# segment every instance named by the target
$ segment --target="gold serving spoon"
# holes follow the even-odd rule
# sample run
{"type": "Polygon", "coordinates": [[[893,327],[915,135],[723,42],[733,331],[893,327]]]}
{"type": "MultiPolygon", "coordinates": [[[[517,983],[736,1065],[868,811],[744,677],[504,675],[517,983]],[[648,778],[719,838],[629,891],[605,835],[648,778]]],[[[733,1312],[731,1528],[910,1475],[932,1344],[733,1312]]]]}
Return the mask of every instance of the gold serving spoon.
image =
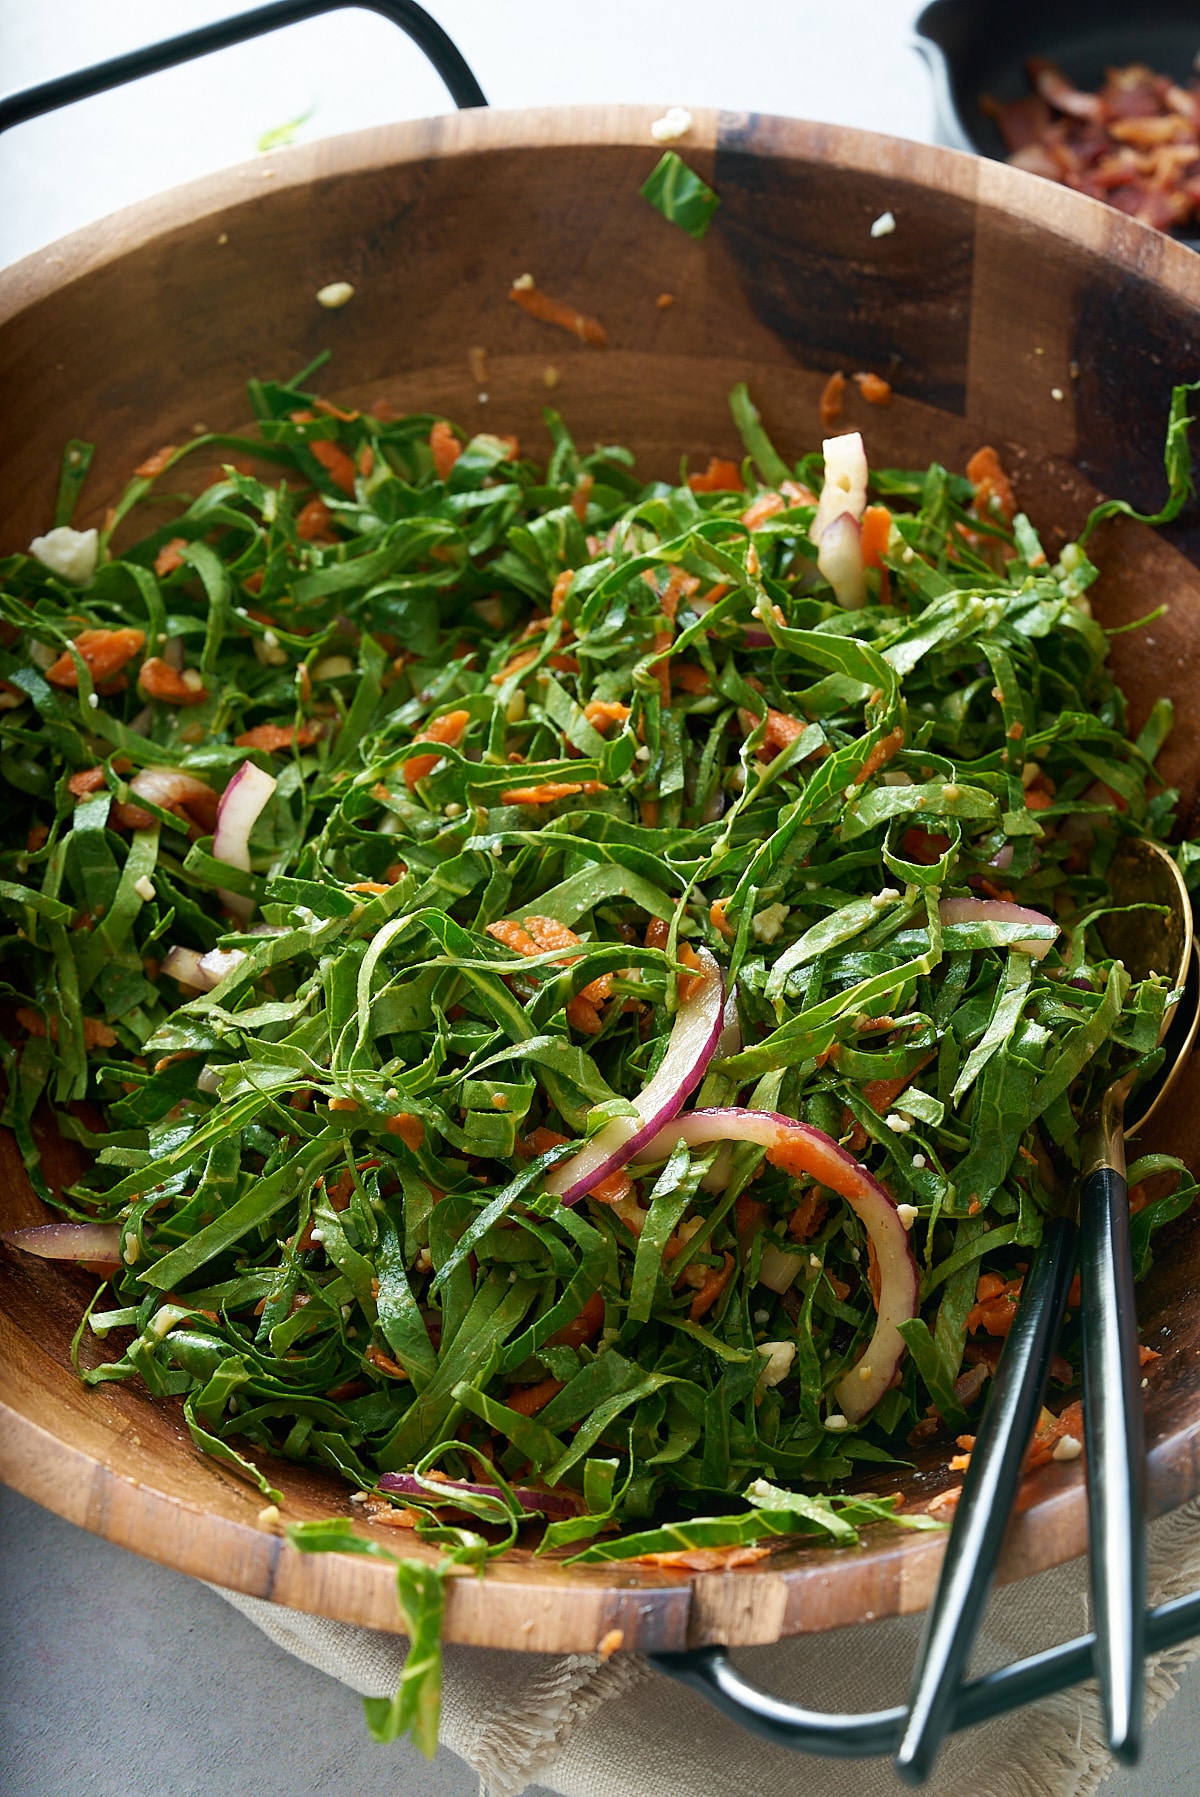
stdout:
{"type": "MultiPolygon", "coordinates": [[[[1041,1244],[1033,1257],[975,1442],[915,1670],[909,1712],[895,1766],[913,1784],[927,1777],[948,1724],[990,1588],[1025,1456],[1040,1410],[1079,1245],[1081,1260],[1084,1404],[1089,1514],[1089,1554],[1097,1638],[1096,1653],[1111,1749],[1127,1761],[1136,1758],[1140,1739],[1145,1597],[1144,1449],[1136,1314],[1124,1158],[1125,1108],[1133,1078],[1131,1073],[1108,1086],[1095,1113],[1084,1121],[1078,1198],[1047,1219],[1041,1244]]],[[[1162,1104],[1188,1056],[1200,1017],[1190,898],[1170,854],[1153,842],[1128,837],[1118,845],[1107,876],[1114,905],[1156,908],[1118,911],[1097,924],[1106,949],[1138,982],[1157,972],[1186,990],[1183,1002],[1167,1011],[1159,1041],[1167,1046],[1164,1066],[1131,1103],[1131,1126],[1141,1127],[1162,1104]]]]}

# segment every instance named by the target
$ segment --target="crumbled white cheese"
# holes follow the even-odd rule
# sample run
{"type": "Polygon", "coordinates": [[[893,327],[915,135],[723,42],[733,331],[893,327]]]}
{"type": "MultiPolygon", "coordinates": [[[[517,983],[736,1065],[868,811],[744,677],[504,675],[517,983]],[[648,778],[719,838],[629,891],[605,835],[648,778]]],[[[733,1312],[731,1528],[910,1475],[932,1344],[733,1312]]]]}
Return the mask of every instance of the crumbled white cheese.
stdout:
{"type": "Polygon", "coordinates": [[[503,844],[498,841],[494,841],[491,846],[491,853],[494,858],[499,859],[503,859],[503,844]]]}
{"type": "Polygon", "coordinates": [[[354,297],[355,289],[349,282],[339,281],[328,284],[320,289],[315,296],[318,304],[326,309],[338,309],[344,306],[354,297]]]}
{"type": "Polygon", "coordinates": [[[898,901],[901,895],[898,889],[885,888],[871,897],[871,904],[873,908],[881,910],[898,901]]]}
{"type": "Polygon", "coordinates": [[[881,776],[883,784],[890,787],[902,787],[914,784],[911,776],[901,769],[886,769],[881,776]]]}
{"type": "Polygon", "coordinates": [[[335,654],[320,659],[311,671],[312,679],[319,681],[332,680],[352,675],[355,671],[355,665],[348,656],[335,654]]]}
{"type": "Polygon", "coordinates": [[[917,1207],[908,1203],[901,1203],[896,1206],[897,1215],[906,1231],[910,1230],[919,1213],[917,1207]]]}
{"type": "Polygon", "coordinates": [[[142,875],[134,882],[134,890],[145,903],[153,902],[156,897],[156,890],[148,876],[142,875]]]}
{"type": "Polygon", "coordinates": [[[418,1253],[415,1265],[415,1270],[420,1273],[431,1271],[433,1266],[431,1254],[427,1247],[422,1247],[418,1253]]]}
{"type": "Polygon", "coordinates": [[[266,667],[286,665],[289,658],[286,649],[280,646],[276,638],[272,644],[266,638],[273,633],[268,632],[261,638],[253,639],[253,651],[259,664],[266,667]]]}
{"type": "Polygon", "coordinates": [[[645,745],[640,745],[636,752],[636,759],[641,762],[648,762],[651,757],[651,750],[645,745]]]}
{"type": "Polygon", "coordinates": [[[757,1351],[765,1360],[765,1364],[757,1379],[755,1389],[759,1394],[777,1385],[788,1375],[796,1354],[796,1345],[794,1341],[782,1342],[766,1342],[759,1345],[757,1351]]]}
{"type": "Polygon", "coordinates": [[[1063,390],[1058,387],[1051,388],[1051,398],[1057,402],[1062,402],[1065,396],[1063,390]]]}
{"type": "Polygon", "coordinates": [[[454,801],[449,801],[443,808],[445,817],[456,817],[461,814],[463,809],[462,805],[454,801]]]}
{"type": "Polygon", "coordinates": [[[868,1364],[862,1362],[857,1369],[859,1378],[861,1382],[866,1383],[870,1381],[873,1376],[873,1368],[868,1364]]]}
{"type": "Polygon", "coordinates": [[[94,576],[98,554],[98,532],[94,528],[81,532],[66,526],[59,526],[42,536],[34,537],[29,546],[29,553],[51,572],[69,583],[82,586],[88,584],[94,576]]]}
{"type": "Polygon", "coordinates": [[[872,224],[870,233],[873,238],[879,238],[893,233],[896,228],[896,220],[894,214],[888,209],[876,218],[872,224]]]}
{"type": "Polygon", "coordinates": [[[94,691],[88,695],[88,704],[91,709],[95,710],[99,709],[100,702],[98,694],[94,691]]]}
{"type": "Polygon", "coordinates": [[[204,688],[203,676],[197,668],[185,668],[181,674],[182,683],[192,692],[202,692],[204,688]]]}
{"type": "Polygon", "coordinates": [[[918,1153],[912,1156],[911,1166],[915,1169],[920,1170],[925,1168],[927,1164],[925,1155],[918,1153]]]}
{"type": "Polygon", "coordinates": [[[834,1412],[826,1416],[824,1420],[824,1427],[830,1432],[841,1432],[849,1427],[849,1420],[845,1415],[834,1412]]]}
{"type": "Polygon", "coordinates": [[[671,106],[663,116],[653,121],[650,127],[651,136],[656,142],[665,143],[677,141],[685,136],[691,129],[694,121],[691,113],[685,108],[678,106],[671,106]]]}
{"type": "Polygon", "coordinates": [[[1052,1458],[1057,1461],[1064,1462],[1071,1461],[1079,1457],[1082,1451],[1082,1445],[1081,1441],[1068,1433],[1059,1439],[1052,1450],[1052,1458]]]}
{"type": "Polygon", "coordinates": [[[912,1127],[911,1120],[894,1111],[885,1117],[885,1126],[895,1134],[902,1134],[910,1132],[912,1127]]]}
{"type": "Polygon", "coordinates": [[[945,800],[952,802],[958,799],[961,795],[961,789],[957,784],[951,783],[947,783],[942,786],[942,795],[945,800]]]}
{"type": "Polygon", "coordinates": [[[512,281],[513,290],[522,291],[534,290],[536,284],[533,275],[529,273],[524,273],[512,281]]]}
{"type": "Polygon", "coordinates": [[[753,1313],[753,1320],[756,1326],[761,1326],[766,1324],[769,1320],[769,1311],[765,1310],[758,1310],[753,1313]]]}
{"type": "Polygon", "coordinates": [[[776,901],[752,917],[752,930],[756,939],[765,944],[773,943],[779,935],[784,922],[789,914],[790,907],[776,901]]]}

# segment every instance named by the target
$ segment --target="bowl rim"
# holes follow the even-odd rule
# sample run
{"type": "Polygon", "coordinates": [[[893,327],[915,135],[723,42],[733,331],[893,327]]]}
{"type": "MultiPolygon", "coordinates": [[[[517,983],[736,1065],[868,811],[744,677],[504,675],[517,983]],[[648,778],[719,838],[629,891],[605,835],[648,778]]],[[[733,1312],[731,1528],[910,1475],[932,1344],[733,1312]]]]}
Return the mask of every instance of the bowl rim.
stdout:
{"type": "MultiPolygon", "coordinates": [[[[626,1627],[625,1651],[671,1651],[713,1642],[748,1646],[925,1608],[932,1593],[945,1544],[943,1535],[878,1533],[863,1542],[861,1581],[838,1580],[845,1550],[806,1550],[793,1566],[705,1574],[599,1567],[568,1573],[554,1566],[493,1565],[482,1579],[455,1579],[447,1592],[446,1640],[540,1651],[590,1651],[613,1624],[626,1627]]],[[[124,1547],[213,1583],[312,1613],[400,1633],[391,1569],[357,1556],[305,1556],[255,1521],[262,1499],[247,1491],[242,1522],[216,1515],[154,1486],[153,1468],[137,1478],[55,1435],[14,1378],[30,1360],[26,1343],[14,1344],[12,1323],[0,1312],[0,1477],[42,1505],[124,1547]]],[[[662,107],[623,106],[466,111],[369,129],[303,144],[206,176],[116,212],[0,271],[0,324],[185,224],[226,216],[261,198],[265,179],[278,191],[406,164],[519,150],[638,147],[656,153],[649,126],[662,107]]],[[[1163,235],[1076,192],[975,155],[846,127],[768,115],[697,108],[679,151],[707,162],[716,151],[801,160],[931,189],[1065,239],[1156,284],[1176,299],[1200,310],[1200,258],[1163,235]]],[[[1045,1468],[1039,1500],[1010,1526],[998,1577],[1008,1582],[1072,1559],[1087,1545],[1086,1497],[1082,1468],[1077,1465],[1045,1468]]],[[[1150,1512],[1155,1516],[1187,1500],[1200,1486],[1200,1417],[1157,1441],[1149,1457],[1150,1512]]]]}

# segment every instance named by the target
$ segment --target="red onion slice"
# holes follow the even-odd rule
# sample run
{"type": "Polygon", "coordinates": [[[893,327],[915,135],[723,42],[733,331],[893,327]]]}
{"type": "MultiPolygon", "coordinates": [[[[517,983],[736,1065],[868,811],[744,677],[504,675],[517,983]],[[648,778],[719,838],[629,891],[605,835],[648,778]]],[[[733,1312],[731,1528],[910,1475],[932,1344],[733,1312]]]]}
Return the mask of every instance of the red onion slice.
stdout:
{"type": "Polygon", "coordinates": [[[819,545],[828,527],[842,514],[849,514],[855,522],[861,520],[866,504],[869,468],[861,433],[850,432],[823,441],[824,480],[818,504],[810,530],[810,540],[819,545]]]}
{"type": "Polygon", "coordinates": [[[169,947],[162,963],[161,972],[198,992],[210,990],[213,983],[201,969],[202,956],[198,951],[178,945],[169,947]]]}
{"type": "Polygon", "coordinates": [[[114,1224],[60,1222],[0,1233],[0,1238],[11,1245],[43,1258],[59,1260],[82,1261],[116,1267],[120,1265],[120,1228],[114,1224]]]}
{"type": "Polygon", "coordinates": [[[136,796],[165,809],[177,804],[186,805],[189,801],[203,805],[216,801],[213,789],[204,782],[183,771],[164,767],[147,767],[140,770],[130,781],[130,791],[136,796]]]}
{"type": "MultiPolygon", "coordinates": [[[[1053,919],[1038,911],[1006,901],[969,898],[946,898],[939,902],[939,915],[943,925],[958,925],[976,923],[1021,923],[1058,928],[1053,919]]],[[[1039,962],[1054,945],[1053,939],[1033,939],[1019,940],[1011,945],[1039,962]]]]}
{"type": "Polygon", "coordinates": [[[889,1193],[862,1165],[823,1132],[775,1113],[731,1107],[697,1111],[672,1122],[638,1152],[638,1162],[664,1161],[681,1140],[693,1148],[724,1140],[753,1141],[766,1149],[768,1160],[791,1174],[811,1176],[843,1197],[853,1207],[875,1247],[881,1280],[876,1329],[859,1363],[839,1381],[834,1393],[844,1415],[853,1423],[862,1419],[889,1388],[906,1347],[896,1325],[918,1314],[919,1274],[904,1224],[889,1193]]]}
{"type": "Polygon", "coordinates": [[[819,539],[817,563],[819,571],[829,583],[839,604],[846,610],[860,610],[866,603],[867,591],[859,521],[846,511],[832,520],[819,539]]]}
{"type": "Polygon", "coordinates": [[[619,1168],[676,1116],[703,1077],[723,1027],[724,992],[721,971],[713,956],[703,947],[697,948],[702,983],[679,1007],[664,1059],[652,1079],[633,1102],[639,1118],[615,1117],[587,1142],[578,1154],[555,1167],[546,1179],[546,1190],[561,1197],[564,1204],[573,1205],[602,1180],[619,1168]]]}
{"type": "MultiPolygon", "coordinates": [[[[492,1497],[503,1501],[504,1495],[499,1486],[463,1481],[436,1481],[434,1490],[411,1474],[382,1473],[377,1481],[379,1489],[390,1494],[407,1496],[425,1503],[452,1501],[456,1493],[492,1497]]],[[[572,1517],[580,1513],[579,1501],[569,1492],[557,1493],[531,1487],[511,1486],[512,1494],[524,1509],[558,1517],[572,1517]]]]}
{"type": "MultiPolygon", "coordinates": [[[[213,858],[247,872],[250,868],[249,836],[255,822],[276,788],[278,782],[247,759],[231,778],[220,801],[212,849],[213,858]]],[[[252,900],[225,889],[219,889],[219,895],[229,911],[245,922],[255,908],[252,900]]]]}

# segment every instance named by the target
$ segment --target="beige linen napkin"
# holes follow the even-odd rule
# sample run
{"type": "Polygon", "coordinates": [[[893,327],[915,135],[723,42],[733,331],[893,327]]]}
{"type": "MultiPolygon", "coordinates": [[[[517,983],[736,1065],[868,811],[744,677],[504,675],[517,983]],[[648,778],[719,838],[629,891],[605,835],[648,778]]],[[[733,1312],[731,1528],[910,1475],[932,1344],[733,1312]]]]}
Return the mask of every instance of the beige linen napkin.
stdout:
{"type": "MultiPolygon", "coordinates": [[[[886,1760],[838,1761],[793,1754],[760,1741],[724,1719],[697,1695],[656,1673],[638,1657],[546,1656],[448,1646],[446,1651],[442,1741],[480,1773],[482,1797],[516,1797],[534,1782],[571,1797],[897,1797],[904,1789],[886,1760]]],[[[926,1789],[936,1797],[1091,1797],[1113,1766],[1102,1741],[1095,1689],[1089,1684],[951,1738],[926,1789]]],[[[737,1652],[744,1674],[773,1693],[819,1710],[872,1710],[904,1701],[922,1620],[918,1615],[737,1652]]],[[[310,1616],[223,1589],[221,1594],[280,1646],[365,1695],[391,1695],[407,1650],[404,1638],[310,1616]]],[[[1085,1560],[1080,1560],[996,1592],[987,1614],[973,1669],[981,1671],[1083,1633],[1089,1626],[1085,1560]]],[[[1200,1499],[1151,1525],[1148,1586],[1156,1604],[1200,1586],[1200,1499]]],[[[1148,1665],[1147,1717],[1152,1719],[1178,1690],[1173,1674],[1200,1652],[1199,1641],[1154,1657],[1148,1665]]]]}

